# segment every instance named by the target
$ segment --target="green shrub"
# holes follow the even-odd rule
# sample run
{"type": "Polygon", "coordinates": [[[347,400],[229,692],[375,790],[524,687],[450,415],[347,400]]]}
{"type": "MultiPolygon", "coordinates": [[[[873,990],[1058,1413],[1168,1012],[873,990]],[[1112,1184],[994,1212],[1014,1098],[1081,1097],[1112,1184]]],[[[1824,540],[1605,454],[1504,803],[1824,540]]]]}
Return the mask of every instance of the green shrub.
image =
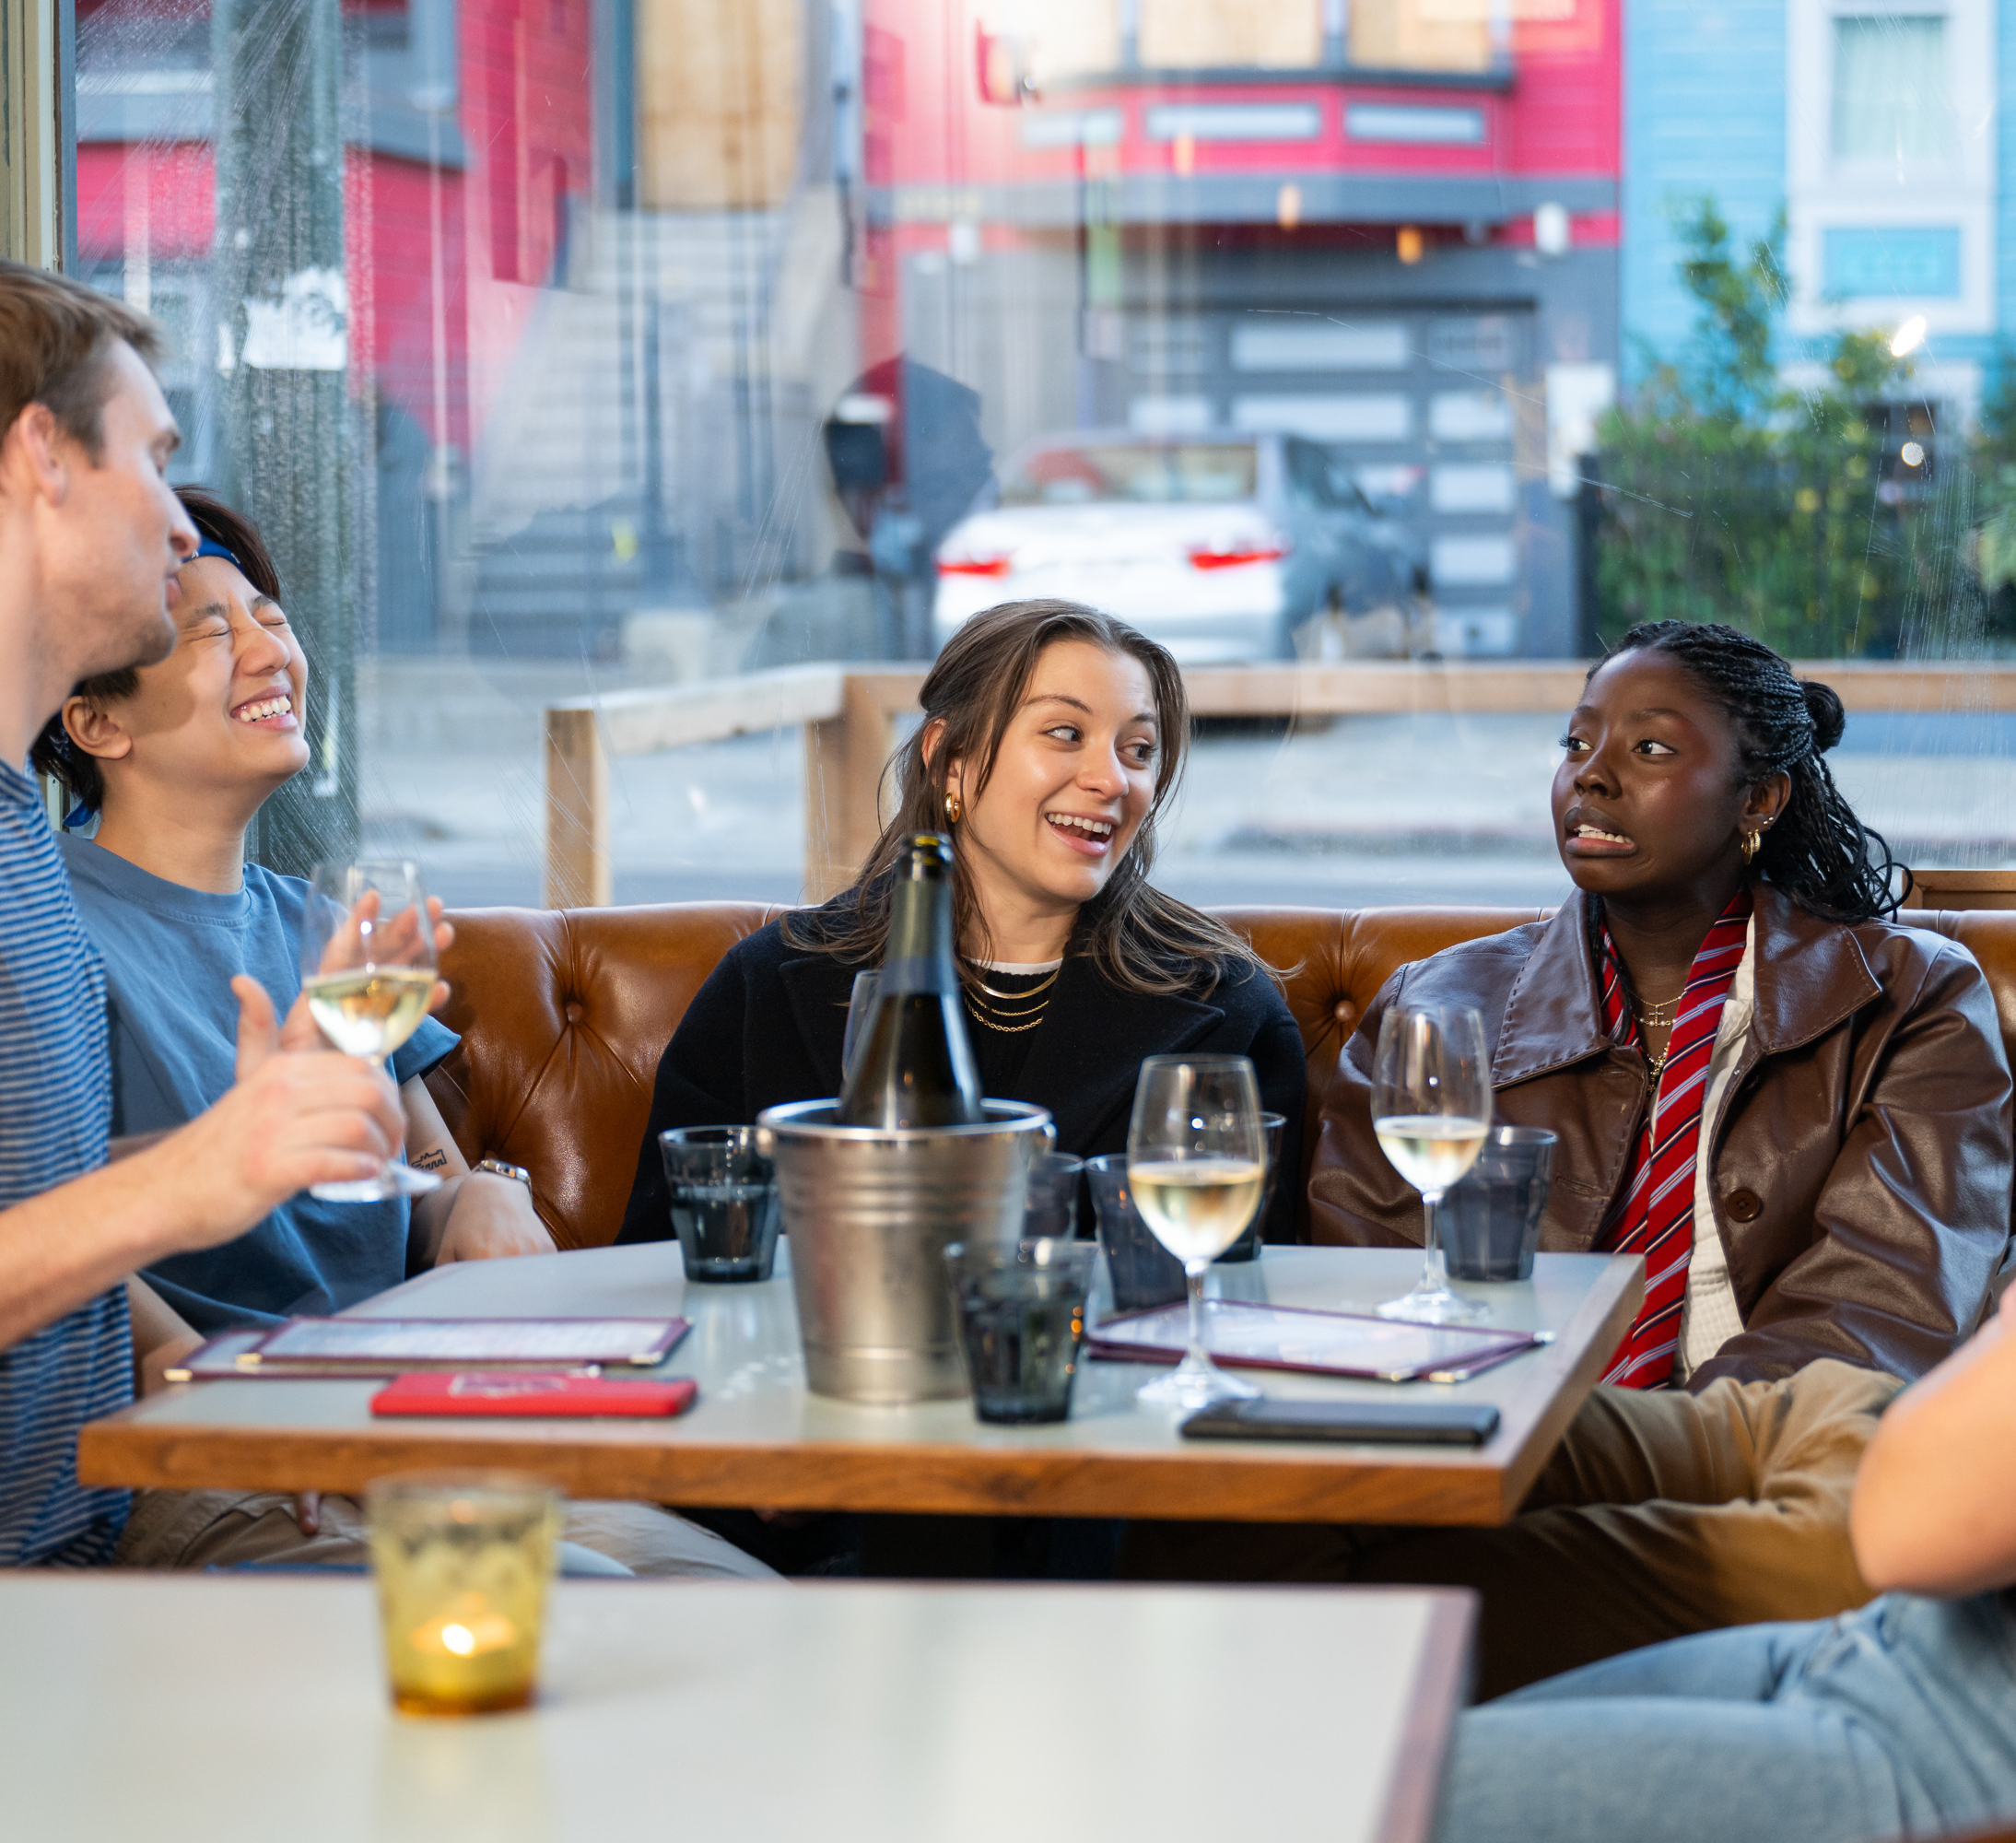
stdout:
{"type": "MultiPolygon", "coordinates": [[[[1702,310],[1691,351],[1651,370],[1634,395],[1601,423],[1595,559],[1598,637],[1611,640],[1638,620],[1727,620],[1792,657],[1891,656],[1908,649],[1929,612],[1958,594],[1977,600],[1971,529],[1952,530],[1953,496],[1969,469],[1956,440],[1939,450],[1936,506],[1895,493],[1879,495],[1885,438],[1864,411],[1909,374],[1881,333],[1843,334],[1833,343],[1826,387],[1805,394],[1781,385],[1773,347],[1788,289],[1782,264],[1784,216],[1740,258],[1712,197],[1675,214],[1686,252],[1679,271],[1702,310]]],[[[2016,584],[2016,494],[1981,551],[2016,584]]],[[[2016,439],[2016,384],[2011,384],[2009,426],[2016,439]]],[[[2016,440],[2011,440],[2010,479],[2016,484],[2016,440]]]]}

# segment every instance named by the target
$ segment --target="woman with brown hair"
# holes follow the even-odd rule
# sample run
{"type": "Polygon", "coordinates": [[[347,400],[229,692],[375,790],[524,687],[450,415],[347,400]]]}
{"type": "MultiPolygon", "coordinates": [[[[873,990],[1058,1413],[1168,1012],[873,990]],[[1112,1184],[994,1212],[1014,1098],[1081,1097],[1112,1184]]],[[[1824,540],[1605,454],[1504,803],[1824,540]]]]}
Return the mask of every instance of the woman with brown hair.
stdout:
{"type": "MultiPolygon", "coordinates": [[[[663,1055],[619,1242],[667,1239],[671,1224],[656,1136],[668,1127],[752,1122],[766,1107],[838,1094],[845,1021],[854,973],[879,965],[889,931],[894,868],[904,837],[920,829],[953,837],[958,943],[971,1040],[986,1094],[1045,1106],[1056,1121],[1059,1148],[1083,1156],[1123,1151],[1138,1068],[1146,1055],[1175,1051],[1248,1054],[1255,1063],[1264,1105],[1286,1117],[1282,1168],[1296,1171],[1306,1062],[1299,1032],[1272,973],[1229,928],[1151,886],[1155,826],[1178,784],[1190,718],[1178,668],[1166,651],[1114,618],[1070,602],[1010,602],[968,619],[942,652],[920,690],[923,723],[896,755],[897,808],[851,888],[819,908],[775,922],[735,945],[696,996],[663,1055]]],[[[1297,1183],[1279,1185],[1266,1238],[1294,1240],[1297,1183]]]]}

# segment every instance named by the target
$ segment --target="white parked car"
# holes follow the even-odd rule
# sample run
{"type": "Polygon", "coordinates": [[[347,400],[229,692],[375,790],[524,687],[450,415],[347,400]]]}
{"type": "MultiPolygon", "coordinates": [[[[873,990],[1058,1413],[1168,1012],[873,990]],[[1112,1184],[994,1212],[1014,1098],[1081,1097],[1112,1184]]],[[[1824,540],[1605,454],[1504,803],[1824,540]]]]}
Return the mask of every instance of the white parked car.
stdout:
{"type": "Polygon", "coordinates": [[[1420,545],[1401,525],[1372,509],[1339,463],[1317,442],[1280,434],[1156,438],[1123,431],[1089,431],[1038,440],[1014,456],[987,499],[948,533],[936,552],[935,629],[940,645],[970,615],[1006,600],[1055,596],[1092,605],[1139,628],[1188,663],[1294,658],[1307,624],[1323,614],[1356,616],[1410,603],[1426,585],[1420,545]]]}

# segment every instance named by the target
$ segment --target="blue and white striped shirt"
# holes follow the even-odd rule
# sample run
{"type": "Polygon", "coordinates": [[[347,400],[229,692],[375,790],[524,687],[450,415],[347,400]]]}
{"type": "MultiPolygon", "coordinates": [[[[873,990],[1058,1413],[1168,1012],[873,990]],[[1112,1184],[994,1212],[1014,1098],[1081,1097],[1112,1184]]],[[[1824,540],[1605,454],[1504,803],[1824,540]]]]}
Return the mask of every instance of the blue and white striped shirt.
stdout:
{"type": "MultiPolygon", "coordinates": [[[[102,968],[80,921],[35,781],[0,760],[0,1208],[11,1207],[105,1163],[112,1096],[102,968]]],[[[129,1493],[82,1488],[76,1476],[76,1437],[83,1422],[124,1406],[132,1398],[132,1335],[124,1288],[119,1285],[0,1353],[0,1567],[46,1562],[82,1565],[109,1560],[127,1515],[129,1493]]]]}

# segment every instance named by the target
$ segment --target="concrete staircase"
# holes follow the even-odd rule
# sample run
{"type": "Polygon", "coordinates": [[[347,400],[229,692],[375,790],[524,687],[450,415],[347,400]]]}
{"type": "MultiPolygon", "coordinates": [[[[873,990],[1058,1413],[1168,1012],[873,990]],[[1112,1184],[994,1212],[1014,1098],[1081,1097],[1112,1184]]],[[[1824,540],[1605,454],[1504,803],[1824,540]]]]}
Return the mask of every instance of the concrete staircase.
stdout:
{"type": "Polygon", "coordinates": [[[815,347],[826,327],[822,299],[838,289],[838,228],[822,234],[817,212],[803,206],[767,213],[596,213],[578,224],[567,285],[545,290],[490,408],[473,466],[471,534],[475,570],[468,640],[473,652],[516,656],[615,656],[625,617],[639,611],[712,605],[803,572],[814,555],[802,500],[824,489],[816,461],[815,347]]]}

